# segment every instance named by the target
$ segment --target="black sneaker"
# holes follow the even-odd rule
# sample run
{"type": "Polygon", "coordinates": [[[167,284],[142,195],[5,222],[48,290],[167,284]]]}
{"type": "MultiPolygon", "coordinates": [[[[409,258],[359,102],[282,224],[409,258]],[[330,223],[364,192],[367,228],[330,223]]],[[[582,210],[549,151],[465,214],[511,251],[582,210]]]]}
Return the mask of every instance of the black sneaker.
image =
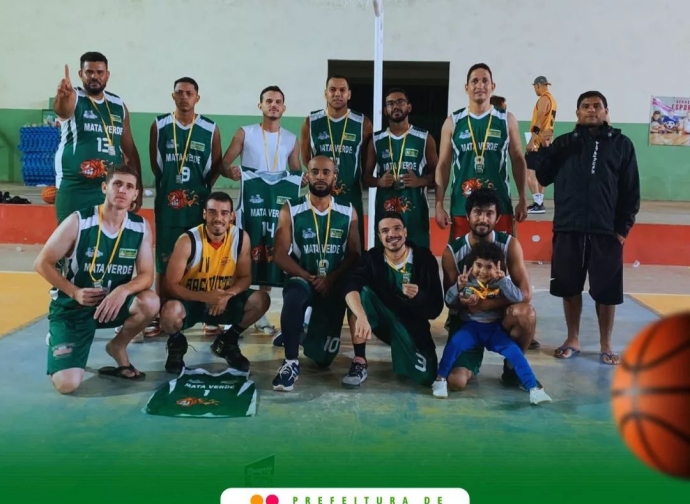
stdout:
{"type": "Polygon", "coordinates": [[[219,335],[211,346],[211,352],[218,357],[225,359],[229,367],[242,372],[248,372],[250,367],[250,362],[241,352],[240,347],[236,344],[227,344],[219,335]]]}
{"type": "Polygon", "coordinates": [[[538,204],[535,202],[527,208],[528,212],[528,214],[544,214],[545,212],[545,207],[543,203],[542,204],[538,204]]]}
{"type": "Polygon", "coordinates": [[[187,351],[188,347],[187,339],[181,332],[176,335],[171,335],[167,342],[167,350],[168,356],[166,361],[165,368],[168,373],[179,375],[185,366],[183,358],[187,351]]]}
{"type": "Polygon", "coordinates": [[[363,382],[367,379],[367,364],[366,360],[355,358],[352,362],[348,372],[342,380],[342,385],[346,388],[359,388],[363,382]]]}

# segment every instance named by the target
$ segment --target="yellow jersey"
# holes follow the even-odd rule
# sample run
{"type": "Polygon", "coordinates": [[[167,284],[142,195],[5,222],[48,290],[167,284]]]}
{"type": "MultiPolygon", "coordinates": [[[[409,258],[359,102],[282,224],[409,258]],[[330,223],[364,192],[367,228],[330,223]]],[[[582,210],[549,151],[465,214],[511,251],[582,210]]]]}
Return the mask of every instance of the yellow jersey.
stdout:
{"type": "Polygon", "coordinates": [[[206,233],[205,223],[186,231],[191,240],[191,254],[183,277],[179,284],[192,291],[203,291],[207,292],[217,289],[227,289],[233,286],[238,257],[242,246],[243,231],[235,225],[230,226],[223,241],[218,244],[212,244],[206,233]]]}
{"type": "MultiPolygon", "coordinates": [[[[553,131],[554,127],[557,110],[557,104],[555,99],[549,91],[545,91],[539,98],[539,99],[535,105],[533,112],[532,120],[530,126],[530,132],[537,133],[544,131],[553,131]],[[546,115],[542,121],[538,125],[538,116],[539,116],[537,103],[544,97],[547,97],[549,104],[546,115]]],[[[535,141],[535,147],[539,147],[541,140],[537,137],[535,141]]]]}

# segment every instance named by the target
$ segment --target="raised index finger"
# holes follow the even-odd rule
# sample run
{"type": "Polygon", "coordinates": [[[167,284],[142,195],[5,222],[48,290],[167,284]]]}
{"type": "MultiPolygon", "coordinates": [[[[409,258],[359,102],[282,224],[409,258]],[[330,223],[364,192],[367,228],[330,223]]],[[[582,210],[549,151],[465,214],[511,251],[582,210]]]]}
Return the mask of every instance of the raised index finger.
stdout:
{"type": "Polygon", "coordinates": [[[65,79],[69,81],[70,81],[69,69],[67,64],[65,64],[65,79]]]}

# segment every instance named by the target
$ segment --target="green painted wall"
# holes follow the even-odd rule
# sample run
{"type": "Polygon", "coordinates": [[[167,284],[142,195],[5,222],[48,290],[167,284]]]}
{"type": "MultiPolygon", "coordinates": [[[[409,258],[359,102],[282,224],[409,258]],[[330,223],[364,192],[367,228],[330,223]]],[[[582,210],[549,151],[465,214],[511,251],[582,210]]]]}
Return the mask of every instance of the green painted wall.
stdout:
{"type": "MultiPolygon", "coordinates": [[[[690,201],[690,148],[678,147],[652,146],[648,145],[648,126],[644,124],[617,125],[633,140],[636,147],[641,176],[642,196],[644,200],[669,201],[690,201]]],[[[21,153],[17,148],[19,141],[19,129],[24,125],[41,123],[41,110],[0,109],[0,182],[21,183],[21,153]]],[[[144,168],[144,185],[151,186],[153,180],[148,161],[148,143],[149,129],[155,117],[154,113],[132,113],[131,121],[135,142],[138,147],[144,168]]],[[[242,125],[259,121],[259,116],[230,116],[208,115],[218,123],[221,131],[223,151],[227,148],[236,129],[242,125]]],[[[298,135],[303,117],[284,117],[283,126],[298,135]]],[[[573,128],[573,123],[558,123],[555,134],[561,134],[573,128]]],[[[221,177],[217,187],[232,187],[234,183],[221,177]]],[[[524,134],[530,123],[522,121],[519,125],[524,134]]],[[[547,192],[547,198],[551,195],[550,188],[547,192]]]]}

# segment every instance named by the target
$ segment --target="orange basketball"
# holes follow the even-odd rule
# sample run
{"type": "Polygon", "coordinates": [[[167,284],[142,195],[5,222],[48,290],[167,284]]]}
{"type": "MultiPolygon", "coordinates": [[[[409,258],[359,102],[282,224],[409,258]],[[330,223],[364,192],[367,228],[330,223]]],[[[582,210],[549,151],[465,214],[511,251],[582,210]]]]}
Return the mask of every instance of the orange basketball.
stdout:
{"type": "Polygon", "coordinates": [[[54,204],[55,202],[57,190],[56,187],[50,186],[52,187],[47,187],[42,190],[41,195],[42,198],[45,203],[50,204],[54,204]]]}
{"type": "Polygon", "coordinates": [[[612,409],[617,428],[628,447],[640,459],[651,467],[668,475],[681,478],[690,479],[690,311],[662,319],[648,326],[638,334],[622,356],[622,362],[615,372],[612,382],[612,409]]]}

